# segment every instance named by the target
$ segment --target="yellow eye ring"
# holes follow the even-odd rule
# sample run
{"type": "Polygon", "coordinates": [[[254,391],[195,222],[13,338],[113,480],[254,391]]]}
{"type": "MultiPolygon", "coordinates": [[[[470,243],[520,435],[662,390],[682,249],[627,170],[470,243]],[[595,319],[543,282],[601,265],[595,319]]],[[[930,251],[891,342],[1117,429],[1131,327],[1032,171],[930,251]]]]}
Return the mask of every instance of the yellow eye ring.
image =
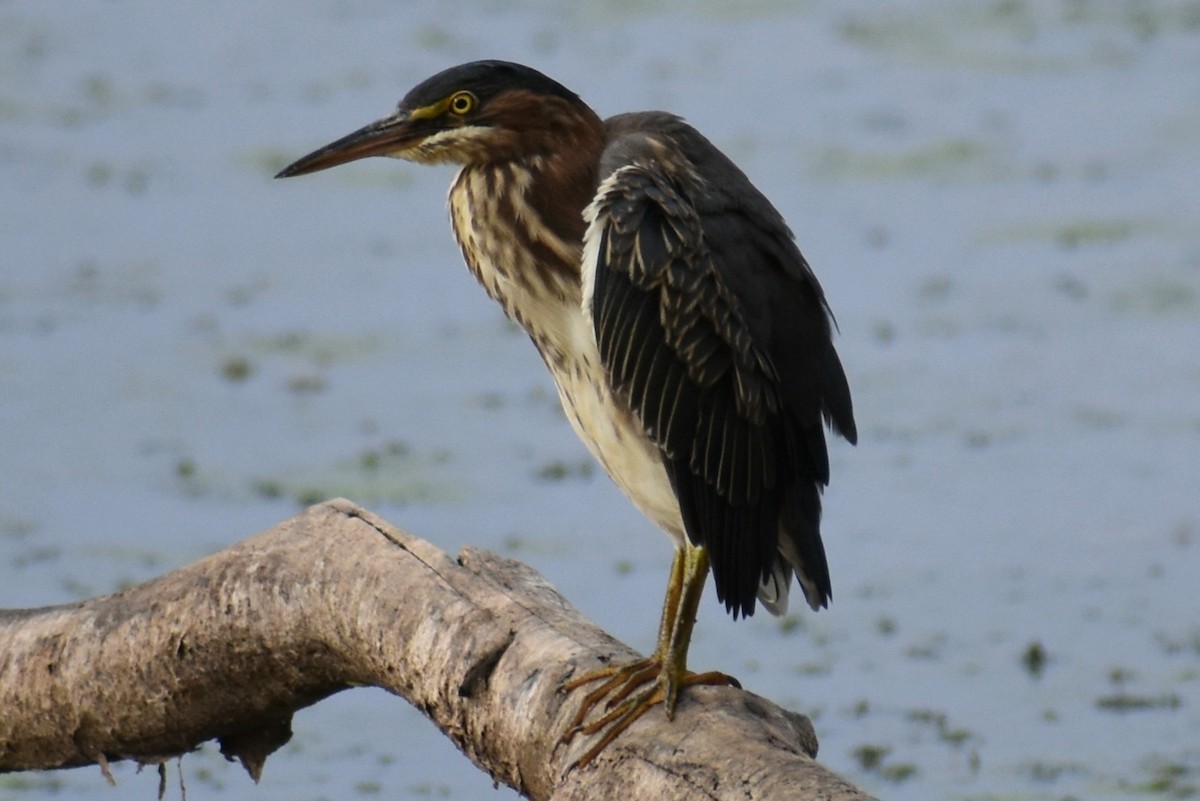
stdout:
{"type": "Polygon", "coordinates": [[[476,107],[477,99],[471,92],[465,91],[460,91],[450,97],[447,106],[448,110],[452,113],[459,116],[463,116],[471,112],[476,107]]]}

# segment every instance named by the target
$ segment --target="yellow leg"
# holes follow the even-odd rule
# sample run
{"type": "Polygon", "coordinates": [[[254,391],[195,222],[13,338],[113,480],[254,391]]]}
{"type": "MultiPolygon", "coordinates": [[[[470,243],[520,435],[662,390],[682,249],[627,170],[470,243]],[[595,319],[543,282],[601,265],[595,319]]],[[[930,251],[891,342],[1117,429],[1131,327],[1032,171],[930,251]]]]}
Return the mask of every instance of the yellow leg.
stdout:
{"type": "Polygon", "coordinates": [[[709,568],[707,553],[703,548],[688,545],[675,552],[660,627],[657,647],[653,657],[622,666],[608,666],[588,673],[565,684],[563,689],[569,692],[589,683],[606,679],[601,685],[586,696],[563,741],[568,743],[578,732],[588,736],[600,734],[599,738],[575,765],[586,766],[615,738],[652,707],[662,703],[669,721],[673,719],[680,690],[686,686],[705,685],[741,686],[734,678],[718,672],[692,673],[686,669],[687,654],[709,568]],[[602,702],[605,712],[601,717],[589,723],[583,723],[595,707],[602,702]]]}

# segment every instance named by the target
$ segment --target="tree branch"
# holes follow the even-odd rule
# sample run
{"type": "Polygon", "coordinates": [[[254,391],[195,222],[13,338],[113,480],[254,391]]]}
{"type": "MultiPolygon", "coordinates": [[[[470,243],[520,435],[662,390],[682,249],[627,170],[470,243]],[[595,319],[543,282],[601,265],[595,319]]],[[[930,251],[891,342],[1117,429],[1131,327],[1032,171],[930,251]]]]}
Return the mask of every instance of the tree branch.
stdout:
{"type": "Polygon", "coordinates": [[[542,577],[520,563],[468,548],[456,560],[343,499],[323,504],[225,551],[129,590],[75,604],[0,613],[0,772],[68,767],[126,759],[155,764],[217,738],[223,754],[240,759],[257,781],[267,756],[290,739],[292,713],[352,685],[376,685],[411,701],[489,775],[538,801],[633,797],[664,799],[868,799],[866,795],[815,763],[816,738],[809,721],[740,689],[696,687],[688,690],[674,722],[650,713],[622,735],[587,769],[569,769],[586,747],[585,738],[559,743],[584,693],[561,694],[563,681],[608,660],[630,660],[636,654],[580,616],[542,577]]]}

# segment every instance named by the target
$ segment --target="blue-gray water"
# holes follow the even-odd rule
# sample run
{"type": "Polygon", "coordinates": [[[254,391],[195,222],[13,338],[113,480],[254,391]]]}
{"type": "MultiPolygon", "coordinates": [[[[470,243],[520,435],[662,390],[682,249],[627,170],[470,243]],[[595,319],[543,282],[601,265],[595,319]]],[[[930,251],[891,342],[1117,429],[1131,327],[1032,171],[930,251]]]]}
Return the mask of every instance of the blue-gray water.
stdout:
{"type": "MultiPolygon", "coordinates": [[[[651,649],[671,550],[595,469],[561,417],[550,381],[523,336],[507,325],[462,267],[443,210],[450,171],[375,160],[291,182],[270,179],[284,163],[386,112],[415,81],[458,61],[495,56],[532,63],[577,90],[602,113],[662,107],[684,114],[738,161],[790,220],[836,311],[862,435],[858,449],[835,444],[825,527],[836,592],[830,611],[733,624],[709,596],[695,638],[693,665],[733,672],[751,689],[814,717],[824,763],[886,799],[1182,798],[1200,791],[1200,167],[1200,4],[1193,2],[744,2],[505,3],[354,0],[281,4],[46,1],[0,4],[0,607],[52,604],[108,592],[195,560],[291,515],[305,502],[345,494],[450,551],[468,542],[531,562],[593,618],[639,649],[651,649]]],[[[259,787],[208,748],[182,761],[189,799],[513,798],[477,773],[417,713],[380,692],[355,690],[298,715],[294,742],[269,762],[259,787]]],[[[157,776],[121,765],[112,791],[96,769],[0,777],[0,800],[153,797],[157,776]]]]}

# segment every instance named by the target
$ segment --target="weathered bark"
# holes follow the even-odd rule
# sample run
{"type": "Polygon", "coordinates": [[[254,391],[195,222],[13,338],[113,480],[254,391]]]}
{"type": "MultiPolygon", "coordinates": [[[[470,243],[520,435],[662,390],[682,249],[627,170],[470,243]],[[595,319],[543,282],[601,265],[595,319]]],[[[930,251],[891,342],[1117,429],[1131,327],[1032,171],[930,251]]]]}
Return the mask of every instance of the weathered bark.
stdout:
{"type": "Polygon", "coordinates": [[[72,605],[0,612],[0,771],[47,769],[130,759],[153,764],[217,738],[225,755],[239,758],[257,780],[266,757],[289,739],[292,712],[353,685],[376,685],[404,697],[426,713],[483,771],[534,799],[654,798],[659,799],[866,799],[866,795],[817,764],[810,722],[747,692],[729,688],[688,689],[673,723],[652,712],[623,734],[587,769],[569,769],[587,745],[579,736],[567,747],[559,742],[584,693],[561,694],[563,681],[606,660],[629,660],[635,654],[580,616],[544,579],[522,564],[469,548],[455,559],[344,500],[327,502],[223,552],[130,590],[72,605]]]}

